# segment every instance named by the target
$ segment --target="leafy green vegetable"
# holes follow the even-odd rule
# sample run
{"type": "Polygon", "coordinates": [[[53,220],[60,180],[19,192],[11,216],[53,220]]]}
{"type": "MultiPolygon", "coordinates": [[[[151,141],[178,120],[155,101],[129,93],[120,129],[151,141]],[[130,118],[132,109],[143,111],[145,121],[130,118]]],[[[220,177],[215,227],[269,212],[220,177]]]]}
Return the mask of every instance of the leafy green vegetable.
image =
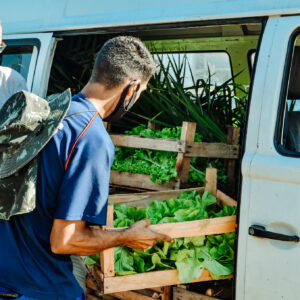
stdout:
{"type": "Polygon", "coordinates": [[[116,248],[115,249],[115,254],[114,252],[115,258],[115,271],[116,275],[126,275],[135,274],[136,272],[134,268],[134,257],[131,255],[130,250],[124,247],[118,247],[116,248]]]}
{"type": "Polygon", "coordinates": [[[94,265],[99,265],[99,262],[100,258],[99,254],[95,254],[97,255],[84,256],[83,259],[84,263],[89,267],[93,266],[94,265]]]}
{"type": "Polygon", "coordinates": [[[179,273],[179,280],[183,283],[187,283],[195,279],[200,277],[203,271],[204,267],[203,263],[198,260],[196,256],[192,256],[194,257],[186,258],[184,259],[175,263],[178,271],[179,273]]]}
{"type": "MultiPolygon", "coordinates": [[[[156,245],[145,250],[136,250],[123,247],[115,247],[115,269],[116,275],[126,275],[156,270],[177,269],[179,273],[179,277],[180,281],[185,283],[201,276],[203,269],[207,269],[213,278],[217,279],[230,275],[233,271],[235,233],[228,233],[224,234],[180,238],[174,239],[171,243],[167,242],[158,242],[156,245]]],[[[114,204],[114,223],[116,227],[123,227],[125,223],[129,225],[141,219],[148,218],[152,220],[152,224],[178,222],[231,215],[235,214],[236,208],[226,206],[217,212],[216,207],[216,197],[205,191],[201,197],[197,190],[181,193],[177,198],[173,198],[163,201],[154,201],[145,208],[138,209],[124,204],[114,204]]],[[[99,262],[99,256],[91,256],[86,258],[86,263],[90,266],[99,262]]]]}

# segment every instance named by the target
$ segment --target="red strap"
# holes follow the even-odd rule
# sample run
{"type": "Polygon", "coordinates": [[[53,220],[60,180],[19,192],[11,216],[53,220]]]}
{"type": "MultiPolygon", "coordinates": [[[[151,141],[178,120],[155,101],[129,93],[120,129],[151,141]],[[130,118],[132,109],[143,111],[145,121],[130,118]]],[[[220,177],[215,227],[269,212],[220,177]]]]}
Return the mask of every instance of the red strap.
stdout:
{"type": "Polygon", "coordinates": [[[73,145],[68,157],[68,158],[65,165],[65,171],[66,171],[73,151],[75,147],[79,140],[90,126],[91,124],[98,114],[98,111],[92,118],[84,129],[78,137],[73,145]]]}

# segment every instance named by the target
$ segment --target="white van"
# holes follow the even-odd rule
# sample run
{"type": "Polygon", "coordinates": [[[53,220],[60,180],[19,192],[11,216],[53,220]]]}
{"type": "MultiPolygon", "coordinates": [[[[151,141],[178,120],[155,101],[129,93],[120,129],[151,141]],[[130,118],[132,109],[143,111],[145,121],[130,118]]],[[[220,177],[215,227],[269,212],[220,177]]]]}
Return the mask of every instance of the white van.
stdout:
{"type": "Polygon", "coordinates": [[[98,49],[109,37],[121,34],[138,35],[142,40],[154,42],[161,52],[186,52],[202,54],[222,53],[226,57],[232,74],[244,71],[234,80],[250,87],[248,114],[248,121],[242,158],[239,202],[238,241],[235,278],[235,300],[300,299],[299,271],[300,267],[300,115],[298,102],[300,98],[300,0],[273,1],[253,0],[187,0],[183,1],[135,0],[128,1],[112,0],[106,2],[97,0],[13,0],[0,2],[0,16],[3,26],[4,40],[8,47],[0,58],[0,64],[16,69],[26,78],[28,87],[35,93],[44,96],[49,93],[71,86],[75,92],[80,87],[78,74],[85,74],[83,67],[92,62],[93,56],[86,55],[88,49],[98,49]],[[82,64],[76,64],[77,57],[82,64]]]}

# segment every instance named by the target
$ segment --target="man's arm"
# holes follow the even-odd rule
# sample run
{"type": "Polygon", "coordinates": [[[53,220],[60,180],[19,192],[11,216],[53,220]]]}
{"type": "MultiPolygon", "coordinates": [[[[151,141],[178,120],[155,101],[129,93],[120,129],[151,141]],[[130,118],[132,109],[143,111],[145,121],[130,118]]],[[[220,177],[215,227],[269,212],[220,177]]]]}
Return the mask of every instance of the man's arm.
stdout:
{"type": "Polygon", "coordinates": [[[103,250],[113,247],[121,246],[125,246],[136,249],[146,249],[156,244],[158,240],[169,241],[173,241],[169,236],[152,231],[147,227],[151,224],[149,220],[144,220],[137,222],[125,230],[116,232],[104,231],[87,226],[85,221],[70,221],[59,219],[55,219],[52,228],[50,238],[51,250],[56,254],[64,254],[89,255],[96,254],[103,250]]]}

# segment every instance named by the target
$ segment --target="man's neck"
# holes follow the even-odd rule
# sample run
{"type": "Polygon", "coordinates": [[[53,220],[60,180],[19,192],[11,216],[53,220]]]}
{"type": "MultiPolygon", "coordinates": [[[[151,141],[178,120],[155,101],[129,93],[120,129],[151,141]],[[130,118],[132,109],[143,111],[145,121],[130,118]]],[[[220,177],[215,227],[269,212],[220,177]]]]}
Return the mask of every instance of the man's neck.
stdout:
{"type": "Polygon", "coordinates": [[[88,82],[86,86],[82,89],[81,93],[89,99],[93,104],[95,106],[101,117],[101,118],[105,118],[107,116],[111,114],[117,105],[121,94],[123,89],[123,86],[111,89],[107,89],[104,85],[98,83],[94,83],[88,82]]]}

